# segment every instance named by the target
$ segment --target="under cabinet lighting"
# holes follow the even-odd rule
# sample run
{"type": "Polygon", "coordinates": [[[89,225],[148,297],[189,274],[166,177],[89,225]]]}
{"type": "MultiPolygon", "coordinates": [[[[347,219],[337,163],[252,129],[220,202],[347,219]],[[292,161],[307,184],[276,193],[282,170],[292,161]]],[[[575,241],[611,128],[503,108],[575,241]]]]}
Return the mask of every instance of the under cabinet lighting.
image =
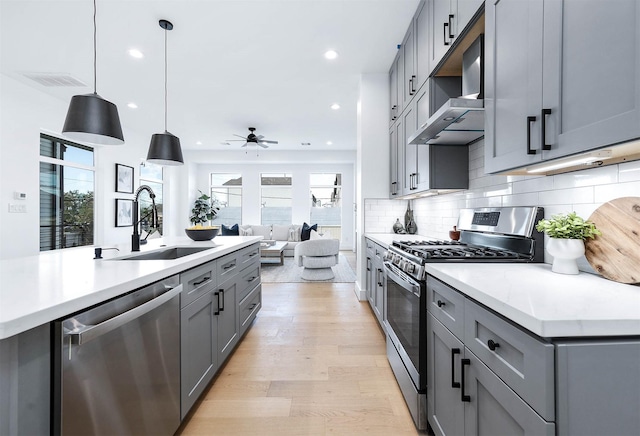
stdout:
{"type": "Polygon", "coordinates": [[[595,164],[596,162],[612,158],[612,154],[611,150],[602,150],[604,151],[593,152],[586,155],[577,156],[534,167],[527,168],[527,172],[535,174],[553,171],[560,169],[583,165],[595,164]]]}

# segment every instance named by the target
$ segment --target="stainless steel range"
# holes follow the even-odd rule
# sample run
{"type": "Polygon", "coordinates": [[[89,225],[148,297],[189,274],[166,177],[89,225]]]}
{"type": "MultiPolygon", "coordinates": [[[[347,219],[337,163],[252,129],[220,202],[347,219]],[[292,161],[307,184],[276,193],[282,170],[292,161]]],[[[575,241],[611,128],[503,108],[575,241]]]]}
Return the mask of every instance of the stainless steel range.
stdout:
{"type": "Polygon", "coordinates": [[[385,255],[385,285],[386,293],[384,321],[387,333],[387,356],[406,401],[417,428],[422,430],[427,428],[426,381],[427,377],[426,358],[427,341],[426,324],[427,313],[425,264],[436,262],[544,262],[543,234],[535,230],[535,225],[544,215],[544,209],[537,207],[508,207],[498,208],[461,209],[457,227],[461,231],[459,241],[429,240],[417,240],[395,241],[385,255]]]}

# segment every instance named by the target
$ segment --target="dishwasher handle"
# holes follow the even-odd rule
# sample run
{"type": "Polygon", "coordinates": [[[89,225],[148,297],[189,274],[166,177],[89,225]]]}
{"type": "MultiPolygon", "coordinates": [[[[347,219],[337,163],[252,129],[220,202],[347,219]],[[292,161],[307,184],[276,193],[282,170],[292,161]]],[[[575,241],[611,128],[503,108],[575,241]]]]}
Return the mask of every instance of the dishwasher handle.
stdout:
{"type": "Polygon", "coordinates": [[[161,295],[145,303],[96,325],[87,325],[77,330],[67,334],[72,345],[82,345],[127,323],[134,319],[138,318],[160,306],[177,295],[179,295],[183,288],[182,284],[178,285],[161,295]]]}

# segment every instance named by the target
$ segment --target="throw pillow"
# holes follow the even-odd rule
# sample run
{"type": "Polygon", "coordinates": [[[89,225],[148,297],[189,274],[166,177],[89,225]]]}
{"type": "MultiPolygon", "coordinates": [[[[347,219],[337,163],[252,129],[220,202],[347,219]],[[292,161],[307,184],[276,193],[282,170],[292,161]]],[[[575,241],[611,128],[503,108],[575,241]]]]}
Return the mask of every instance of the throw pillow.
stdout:
{"type": "Polygon", "coordinates": [[[222,225],[222,236],[238,236],[239,234],[238,224],[234,224],[233,226],[227,226],[223,224],[222,225]]]}
{"type": "Polygon", "coordinates": [[[302,227],[301,234],[301,241],[309,240],[310,238],[310,234],[311,230],[313,230],[317,231],[317,224],[310,226],[305,222],[304,222],[302,227]]]}
{"type": "Polygon", "coordinates": [[[287,241],[289,236],[289,232],[290,226],[288,225],[280,225],[274,224],[272,227],[272,232],[271,239],[278,241],[287,241]]]}
{"type": "Polygon", "coordinates": [[[240,227],[239,230],[240,236],[253,236],[253,230],[251,227],[245,228],[240,227]]]}
{"type": "Polygon", "coordinates": [[[301,226],[297,225],[291,225],[289,229],[289,232],[288,241],[294,242],[298,242],[300,241],[301,233],[301,226]]]}
{"type": "Polygon", "coordinates": [[[324,237],[317,232],[318,231],[312,230],[310,232],[310,240],[314,240],[323,239],[324,237]]]}

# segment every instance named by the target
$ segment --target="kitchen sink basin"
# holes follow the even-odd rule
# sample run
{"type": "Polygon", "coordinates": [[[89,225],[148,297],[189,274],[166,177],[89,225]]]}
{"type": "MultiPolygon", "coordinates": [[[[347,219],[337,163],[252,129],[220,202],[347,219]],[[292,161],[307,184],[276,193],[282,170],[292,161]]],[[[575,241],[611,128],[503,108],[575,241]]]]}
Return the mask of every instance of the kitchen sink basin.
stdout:
{"type": "Polygon", "coordinates": [[[127,256],[116,258],[113,260],[172,260],[180,258],[214,248],[216,248],[211,246],[205,247],[173,247],[140,254],[134,254],[127,256]]]}

